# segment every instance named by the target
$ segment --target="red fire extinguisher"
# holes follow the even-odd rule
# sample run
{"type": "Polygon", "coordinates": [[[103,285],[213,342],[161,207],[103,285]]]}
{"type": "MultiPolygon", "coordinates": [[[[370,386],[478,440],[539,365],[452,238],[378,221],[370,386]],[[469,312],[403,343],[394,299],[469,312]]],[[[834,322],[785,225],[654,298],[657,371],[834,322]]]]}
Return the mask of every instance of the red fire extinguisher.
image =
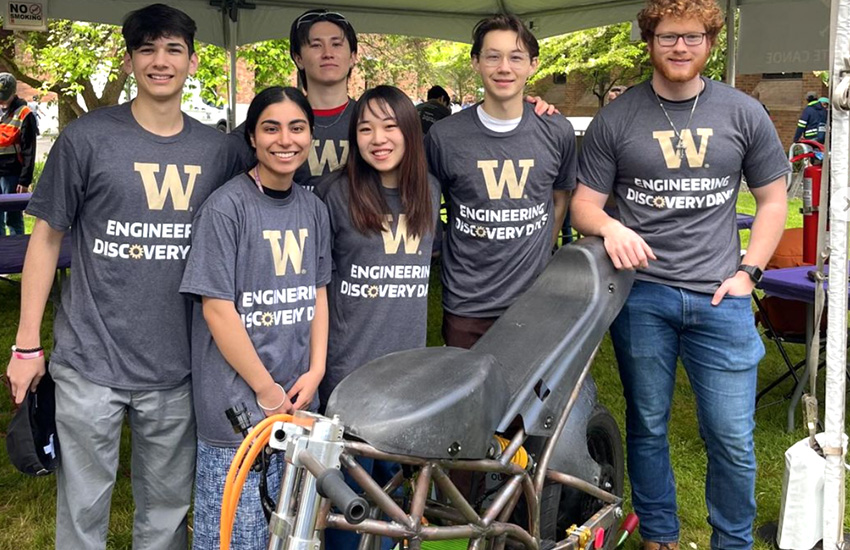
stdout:
{"type": "Polygon", "coordinates": [[[802,140],[799,142],[809,145],[815,150],[798,155],[790,159],[791,163],[809,159],[803,174],[803,207],[801,211],[803,215],[803,263],[816,264],[818,224],[823,155],[824,147],[820,142],[808,140],[802,140]]]}

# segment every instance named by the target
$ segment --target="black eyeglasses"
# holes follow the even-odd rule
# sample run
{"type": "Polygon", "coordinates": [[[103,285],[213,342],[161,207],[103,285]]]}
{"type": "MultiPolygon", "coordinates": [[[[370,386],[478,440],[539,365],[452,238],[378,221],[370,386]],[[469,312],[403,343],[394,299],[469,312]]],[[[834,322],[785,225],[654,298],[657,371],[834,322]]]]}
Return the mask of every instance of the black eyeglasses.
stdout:
{"type": "Polygon", "coordinates": [[[707,33],[688,33],[684,34],[670,33],[665,33],[661,34],[656,34],[655,37],[660,46],[669,47],[674,46],[680,38],[683,39],[685,45],[690,46],[697,46],[702,44],[707,33]]]}
{"type": "Polygon", "coordinates": [[[350,24],[342,14],[334,12],[320,11],[318,12],[311,12],[304,14],[296,20],[295,26],[297,28],[304,24],[310,24],[321,21],[327,21],[345,25],[350,27],[350,24]]]}

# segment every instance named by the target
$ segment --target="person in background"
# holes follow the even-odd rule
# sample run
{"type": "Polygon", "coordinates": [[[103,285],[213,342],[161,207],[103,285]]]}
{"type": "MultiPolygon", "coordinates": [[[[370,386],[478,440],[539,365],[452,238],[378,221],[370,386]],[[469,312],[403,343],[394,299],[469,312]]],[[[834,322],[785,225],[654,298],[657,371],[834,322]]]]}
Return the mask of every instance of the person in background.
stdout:
{"type": "MultiPolygon", "coordinates": [[[[36,116],[28,106],[26,102],[17,95],[17,81],[11,73],[0,73],[0,194],[23,193],[28,192],[33,179],[38,131],[36,116]]],[[[0,238],[6,235],[5,227],[8,226],[10,235],[23,235],[25,231],[24,225],[23,212],[0,212],[0,238]]]]}
{"type": "Polygon", "coordinates": [[[430,88],[427,93],[427,101],[416,106],[416,110],[421,121],[422,133],[427,134],[431,126],[436,122],[452,114],[451,107],[451,101],[449,96],[445,89],[440,86],[436,85],[430,88]]]}
{"type": "Polygon", "coordinates": [[[613,86],[608,92],[606,100],[606,104],[609,103],[617,98],[627,89],[626,86],[621,86],[613,86]]]}
{"type": "Polygon", "coordinates": [[[793,143],[799,141],[800,139],[813,140],[823,144],[825,140],[829,110],[829,100],[824,97],[818,98],[815,92],[807,92],[807,104],[802,113],[798,122],[793,139],[793,143]]]}

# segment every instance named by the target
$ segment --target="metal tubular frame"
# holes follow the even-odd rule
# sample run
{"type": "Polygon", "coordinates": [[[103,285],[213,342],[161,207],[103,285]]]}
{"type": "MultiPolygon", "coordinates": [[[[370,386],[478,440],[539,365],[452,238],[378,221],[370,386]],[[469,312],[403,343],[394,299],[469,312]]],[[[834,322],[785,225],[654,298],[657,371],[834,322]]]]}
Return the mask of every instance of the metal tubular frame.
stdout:
{"type": "MultiPolygon", "coordinates": [[[[540,501],[544,484],[549,481],[575,489],[603,502],[604,506],[581,527],[592,529],[600,525],[613,525],[620,514],[621,498],[577,477],[547,469],[553,453],[587,376],[595,351],[584,367],[553,432],[545,444],[533,480],[530,473],[511,461],[528,438],[522,427],[516,431],[501,456],[494,459],[460,460],[430,459],[383,452],[363,442],[345,441],[340,463],[363,490],[366,497],[374,506],[369,518],[357,525],[349,524],[341,514],[332,513],[329,502],[322,502],[317,526],[364,533],[359,550],[368,550],[374,546],[375,538],[382,536],[407,539],[410,549],[420,550],[422,541],[470,538],[469,550],[481,550],[487,540],[493,540],[493,550],[504,550],[509,547],[520,547],[529,550],[538,550],[540,539],[540,501]],[[480,514],[446,474],[451,470],[456,470],[500,473],[509,477],[495,495],[489,506],[480,514]],[[404,481],[401,471],[382,488],[356,460],[355,456],[391,461],[417,468],[419,473],[413,477],[408,514],[402,507],[401,500],[391,496],[404,481]],[[528,511],[528,530],[510,521],[518,502],[523,496],[526,500],[528,511]],[[435,483],[446,502],[438,502],[429,498],[431,482],[435,483]],[[452,525],[428,525],[426,519],[444,521],[452,525]]],[[[557,543],[558,550],[577,550],[579,542],[576,533],[557,543]]]]}

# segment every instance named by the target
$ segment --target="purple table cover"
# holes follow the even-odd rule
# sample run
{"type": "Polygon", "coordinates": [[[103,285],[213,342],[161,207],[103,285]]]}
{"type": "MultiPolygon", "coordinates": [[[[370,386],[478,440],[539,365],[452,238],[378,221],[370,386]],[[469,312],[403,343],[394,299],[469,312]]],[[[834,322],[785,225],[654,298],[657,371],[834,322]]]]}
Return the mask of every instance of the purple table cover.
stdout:
{"type": "Polygon", "coordinates": [[[737,213],[736,216],[737,228],[739,231],[745,229],[750,229],[752,226],[754,218],[753,216],[747,214],[737,213]]]}
{"type": "MultiPolygon", "coordinates": [[[[0,274],[8,274],[21,273],[30,235],[17,235],[13,236],[0,237],[0,274]]],[[[64,269],[71,267],[71,237],[70,233],[65,233],[62,241],[57,265],[57,269],[64,269]]]]}
{"type": "MultiPolygon", "coordinates": [[[[810,303],[814,303],[815,282],[808,277],[808,272],[816,270],[816,266],[801,266],[798,267],[768,270],[764,272],[763,279],[757,286],[770,296],[810,303]]],[[[828,288],[828,277],[824,284],[824,289],[828,288]]],[[[828,265],[825,265],[825,273],[828,274],[828,265]]]]}
{"type": "Polygon", "coordinates": [[[33,193],[14,193],[12,194],[0,194],[0,212],[5,211],[9,212],[20,211],[24,211],[33,193]]]}

